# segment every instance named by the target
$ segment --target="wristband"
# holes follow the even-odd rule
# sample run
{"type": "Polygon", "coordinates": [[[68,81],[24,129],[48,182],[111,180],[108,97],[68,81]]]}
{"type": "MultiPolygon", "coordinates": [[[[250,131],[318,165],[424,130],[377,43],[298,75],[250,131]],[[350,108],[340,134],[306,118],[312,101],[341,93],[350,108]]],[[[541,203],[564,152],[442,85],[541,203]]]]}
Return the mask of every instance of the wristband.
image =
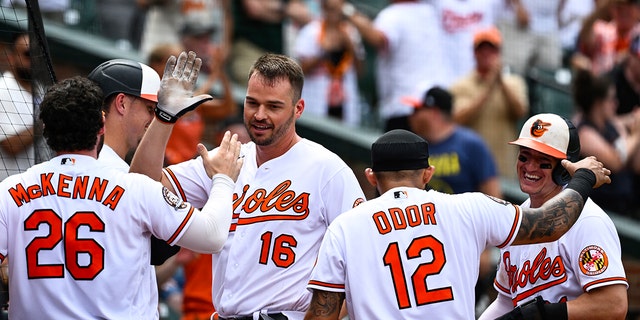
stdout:
{"type": "Polygon", "coordinates": [[[545,319],[569,320],[568,319],[567,303],[551,303],[549,304],[545,304],[544,307],[544,315],[545,319]]]}
{"type": "Polygon", "coordinates": [[[180,118],[177,116],[173,116],[170,114],[157,107],[154,109],[156,117],[163,122],[168,123],[174,123],[180,118]]]}
{"type": "Polygon", "coordinates": [[[574,174],[567,187],[576,191],[582,196],[584,202],[586,202],[590,192],[595,184],[597,180],[595,174],[591,170],[584,168],[579,168],[574,174]]]}

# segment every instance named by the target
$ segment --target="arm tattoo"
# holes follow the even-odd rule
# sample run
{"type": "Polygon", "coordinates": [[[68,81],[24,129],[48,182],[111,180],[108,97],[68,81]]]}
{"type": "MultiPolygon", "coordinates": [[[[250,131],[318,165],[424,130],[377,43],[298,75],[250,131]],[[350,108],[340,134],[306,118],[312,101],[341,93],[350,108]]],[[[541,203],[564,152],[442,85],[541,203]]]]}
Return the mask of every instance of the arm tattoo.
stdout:
{"type": "Polygon", "coordinates": [[[319,319],[324,318],[337,319],[344,299],[345,298],[345,294],[341,292],[333,292],[318,290],[314,290],[309,310],[308,310],[306,319],[319,319]]]}
{"type": "Polygon", "coordinates": [[[568,231],[578,218],[584,205],[583,200],[579,193],[571,189],[565,189],[561,193],[549,200],[539,208],[521,208],[523,217],[517,236],[513,244],[524,244],[554,241],[561,237],[567,231],[568,231]]]}

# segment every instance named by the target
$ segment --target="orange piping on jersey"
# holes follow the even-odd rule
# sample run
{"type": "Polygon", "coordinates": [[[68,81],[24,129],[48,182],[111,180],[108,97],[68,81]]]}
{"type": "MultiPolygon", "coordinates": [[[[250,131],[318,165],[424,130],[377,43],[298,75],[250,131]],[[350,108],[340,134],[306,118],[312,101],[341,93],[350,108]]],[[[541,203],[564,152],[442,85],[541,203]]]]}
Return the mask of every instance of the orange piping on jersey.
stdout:
{"type": "Polygon", "coordinates": [[[173,242],[177,236],[178,236],[185,226],[187,222],[191,217],[194,211],[194,207],[190,207],[190,209],[185,218],[181,224],[174,233],[166,242],[170,244],[173,243],[173,242]]]}
{"type": "Polygon", "coordinates": [[[627,279],[624,277],[612,277],[610,278],[600,279],[590,282],[583,286],[583,291],[587,292],[587,289],[592,286],[603,283],[612,282],[616,282],[620,281],[628,283],[627,279]]]}
{"type": "Polygon", "coordinates": [[[498,279],[494,279],[494,284],[497,288],[499,290],[503,292],[508,295],[510,295],[510,292],[508,288],[506,288],[500,284],[497,280],[498,279]]]}
{"type": "Polygon", "coordinates": [[[520,207],[515,205],[513,205],[516,211],[514,222],[512,226],[511,230],[506,240],[501,244],[496,247],[501,248],[502,248],[506,246],[511,240],[513,238],[517,231],[517,227],[519,224],[521,211],[520,213],[520,207]]]}
{"type": "Polygon", "coordinates": [[[177,191],[180,195],[183,201],[187,201],[184,191],[174,173],[169,168],[165,168],[164,171],[166,172],[164,172],[170,180],[172,180],[174,184],[176,187],[177,191]]]}
{"type": "Polygon", "coordinates": [[[560,278],[551,282],[549,282],[539,286],[537,286],[520,294],[516,295],[516,297],[512,300],[514,307],[516,306],[518,302],[529,298],[537,293],[547,289],[554,286],[558,285],[567,281],[567,277],[566,273],[565,273],[562,278],[560,278]]]}
{"type": "Polygon", "coordinates": [[[345,289],[345,285],[343,284],[335,284],[318,281],[314,280],[310,280],[309,283],[309,285],[314,285],[328,288],[341,289],[345,289]]]}
{"type": "Polygon", "coordinates": [[[245,225],[269,221],[280,220],[287,220],[292,221],[303,220],[307,218],[309,213],[307,210],[305,214],[297,216],[291,215],[272,215],[264,216],[249,218],[239,218],[237,222],[238,225],[245,225]]]}

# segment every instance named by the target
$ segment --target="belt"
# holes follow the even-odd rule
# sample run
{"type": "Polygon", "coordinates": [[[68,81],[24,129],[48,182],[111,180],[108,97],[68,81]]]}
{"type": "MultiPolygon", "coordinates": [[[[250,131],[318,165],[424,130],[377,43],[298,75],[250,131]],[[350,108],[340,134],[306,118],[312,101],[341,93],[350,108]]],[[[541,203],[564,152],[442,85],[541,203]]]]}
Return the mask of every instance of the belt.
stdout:
{"type": "MultiPolygon", "coordinates": [[[[271,313],[265,314],[261,313],[258,318],[258,319],[265,320],[288,320],[288,317],[281,313],[271,313]]],[[[254,319],[252,315],[248,315],[250,316],[244,316],[226,317],[218,316],[217,319],[220,320],[252,320],[254,319]]]]}

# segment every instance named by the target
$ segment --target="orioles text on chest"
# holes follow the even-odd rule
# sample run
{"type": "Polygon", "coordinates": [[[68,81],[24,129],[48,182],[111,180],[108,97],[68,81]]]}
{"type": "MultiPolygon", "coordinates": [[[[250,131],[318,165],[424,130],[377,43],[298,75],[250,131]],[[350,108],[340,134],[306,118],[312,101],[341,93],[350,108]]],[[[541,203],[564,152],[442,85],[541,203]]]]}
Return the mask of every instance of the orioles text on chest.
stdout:
{"type": "Polygon", "coordinates": [[[76,199],[88,199],[100,202],[114,211],[125,191],[121,186],[117,185],[113,187],[109,186],[109,181],[95,176],[91,182],[89,176],[78,176],[74,178],[66,175],[60,174],[56,183],[52,181],[53,173],[48,173],[40,175],[40,183],[31,185],[26,187],[21,184],[17,184],[14,188],[10,188],[9,192],[18,207],[35,199],[52,195],[56,195],[62,197],[76,199]]]}
{"type": "Polygon", "coordinates": [[[393,230],[400,230],[424,224],[425,225],[435,225],[437,224],[435,216],[435,207],[433,203],[424,203],[420,205],[411,205],[403,209],[399,208],[390,208],[385,211],[378,211],[372,215],[373,220],[380,234],[385,234],[390,232],[393,230]]]}

